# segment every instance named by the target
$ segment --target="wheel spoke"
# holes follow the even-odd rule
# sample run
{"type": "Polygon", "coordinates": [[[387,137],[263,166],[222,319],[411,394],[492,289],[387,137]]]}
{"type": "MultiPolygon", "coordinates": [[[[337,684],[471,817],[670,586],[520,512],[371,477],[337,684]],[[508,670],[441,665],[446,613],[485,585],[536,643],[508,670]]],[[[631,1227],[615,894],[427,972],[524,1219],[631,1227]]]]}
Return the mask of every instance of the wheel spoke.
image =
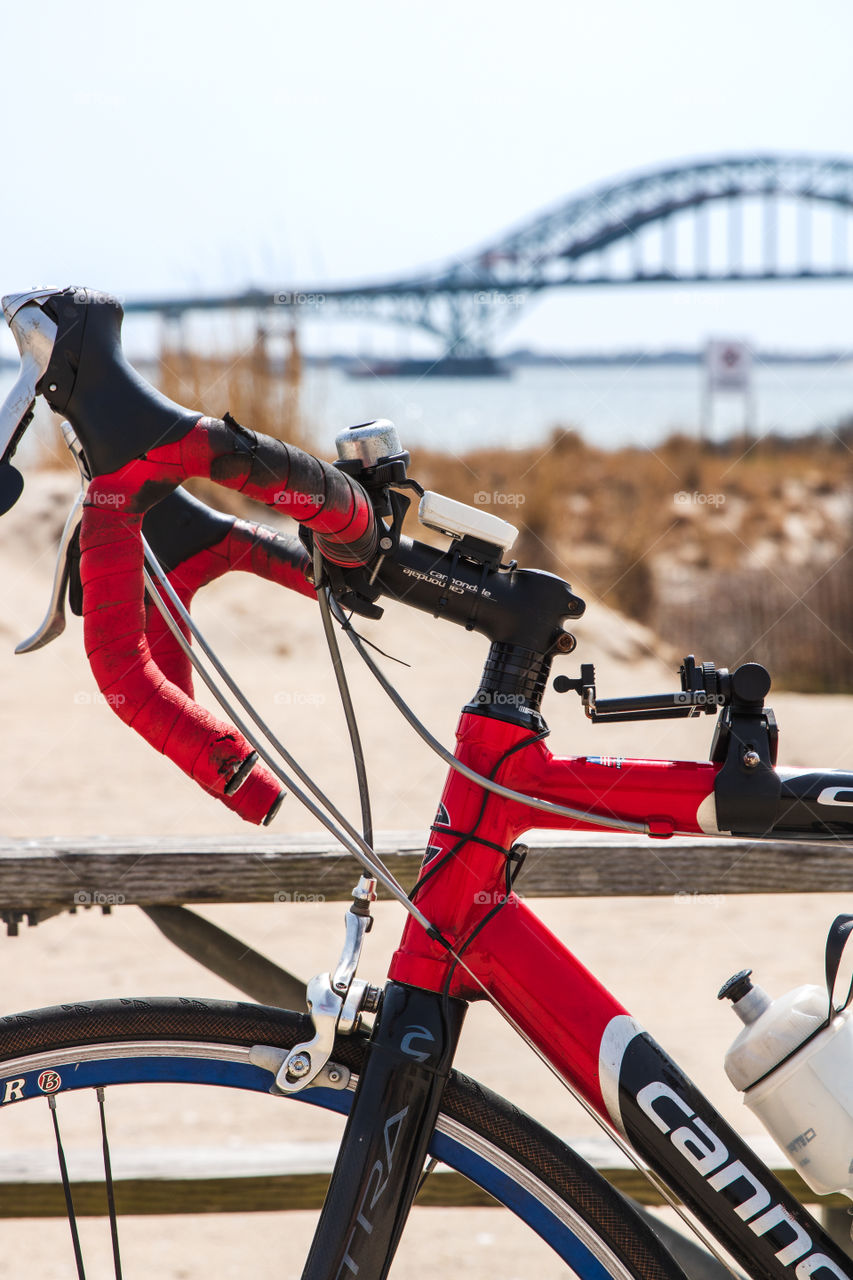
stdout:
{"type": "Polygon", "coordinates": [[[62,1143],[55,1096],[51,1095],[47,1099],[52,1118],[68,1219],[71,1233],[77,1271],[79,1280],[85,1280],[85,1273],[76,1218],[64,1150],[62,1143]]]}
{"type": "Polygon", "coordinates": [[[111,1163],[105,1113],[104,1090],[102,1086],[96,1090],[98,1100],[101,1124],[102,1144],[104,1163],[105,1181],[109,1214],[115,1273],[116,1280],[122,1280],[122,1274],[117,1221],[111,1163]]]}

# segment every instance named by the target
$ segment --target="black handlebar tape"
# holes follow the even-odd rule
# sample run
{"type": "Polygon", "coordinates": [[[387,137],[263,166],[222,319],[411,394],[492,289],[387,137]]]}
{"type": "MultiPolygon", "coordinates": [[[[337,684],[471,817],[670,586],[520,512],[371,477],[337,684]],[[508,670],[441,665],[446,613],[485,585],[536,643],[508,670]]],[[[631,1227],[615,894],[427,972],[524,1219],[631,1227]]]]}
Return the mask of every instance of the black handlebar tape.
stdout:
{"type": "Polygon", "coordinates": [[[67,417],[79,438],[92,476],[109,474],[155,447],[177,441],[198,421],[200,414],[175,404],[145,381],[126,360],[121,345],[122,307],[116,298],[84,289],[69,289],[49,299],[43,308],[57,323],[57,333],[48,367],[36,388],[55,412],[67,417]]]}
{"type": "Polygon", "coordinates": [[[213,508],[179,487],[150,509],[143,518],[142,530],[159,562],[167,573],[194,556],[224,539],[232,529],[235,518],[213,508]]]}
{"type": "Polygon", "coordinates": [[[378,531],[371,505],[361,485],[346,473],[292,445],[247,429],[227,415],[224,421],[204,419],[206,429],[221,432],[222,425],[233,434],[227,442],[217,442],[214,447],[222,449],[221,455],[213,459],[210,466],[210,478],[268,505],[280,507],[289,515],[313,530],[316,544],[327,559],[342,566],[356,566],[370,563],[378,550],[378,531]],[[333,512],[348,513],[346,522],[334,521],[333,512]]]}
{"type": "MultiPolygon", "coordinates": [[[[49,365],[37,388],[55,412],[66,415],[78,436],[92,476],[109,475],[151,451],[181,441],[198,423],[202,415],[173,403],[149,384],[129,365],[120,346],[123,310],[117,298],[78,287],[53,296],[44,306],[58,326],[49,365]]],[[[225,425],[232,434],[222,456],[211,463],[210,478],[272,505],[283,505],[287,514],[312,527],[321,553],[333,562],[346,566],[368,563],[376,553],[378,533],[362,487],[336,468],[284,443],[250,432],[229,418],[225,425]],[[331,511],[350,511],[353,527],[325,528],[331,511]],[[251,465],[245,467],[247,451],[251,465]]]]}

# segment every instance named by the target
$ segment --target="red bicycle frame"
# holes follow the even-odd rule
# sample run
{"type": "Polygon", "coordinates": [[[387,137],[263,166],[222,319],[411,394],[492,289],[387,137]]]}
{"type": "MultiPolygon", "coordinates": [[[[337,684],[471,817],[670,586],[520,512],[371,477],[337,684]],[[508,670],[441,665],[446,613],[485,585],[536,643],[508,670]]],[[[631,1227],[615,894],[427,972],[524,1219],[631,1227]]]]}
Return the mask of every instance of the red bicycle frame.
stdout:
{"type": "MultiPolygon", "coordinates": [[[[626,1011],[514,893],[506,895],[506,849],[532,828],[598,829],[491,794],[452,768],[447,778],[424,869],[448,854],[466,833],[474,832],[417,893],[417,905],[454,949],[464,947],[465,970],[410,917],[388,973],[392,980],[469,999],[482,999],[485,988],[554,1065],[609,1122],[599,1080],[599,1048],[606,1026],[626,1011]]],[[[698,815],[702,805],[712,794],[718,764],[591,757],[555,757],[537,737],[528,746],[514,751],[499,768],[494,780],[516,791],[599,814],[648,823],[651,834],[660,837],[677,832],[703,834],[698,815]]],[[[465,712],[457,729],[457,759],[488,777],[502,757],[531,734],[527,729],[488,716],[465,712]]]]}
{"type": "MultiPolygon", "coordinates": [[[[717,1113],[704,1096],[616,1000],[507,885],[507,852],[518,837],[536,827],[587,829],[590,825],[501,798],[451,769],[446,782],[416,898],[418,906],[456,955],[431,937],[410,917],[388,973],[393,982],[470,1001],[488,994],[567,1082],[646,1159],[753,1276],[806,1279],[821,1271],[820,1280],[843,1280],[850,1265],[796,1200],[717,1113]]],[[[457,759],[514,790],[607,817],[644,822],[654,836],[715,831],[713,793],[720,764],[588,757],[556,758],[531,730],[466,710],[457,730],[457,759]]]]}

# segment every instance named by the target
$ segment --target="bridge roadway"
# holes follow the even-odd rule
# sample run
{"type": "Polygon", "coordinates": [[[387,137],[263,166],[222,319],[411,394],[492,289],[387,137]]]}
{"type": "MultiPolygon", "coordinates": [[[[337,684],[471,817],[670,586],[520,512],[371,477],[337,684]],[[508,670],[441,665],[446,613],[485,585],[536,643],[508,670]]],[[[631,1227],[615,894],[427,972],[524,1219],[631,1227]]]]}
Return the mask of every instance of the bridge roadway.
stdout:
{"type": "Polygon", "coordinates": [[[458,358],[486,354],[496,331],[516,321],[524,305],[547,289],[574,287],[830,281],[853,278],[853,264],[848,233],[853,204],[853,158],[788,153],[710,158],[646,171],[602,183],[529,220],[480,250],[462,255],[439,268],[391,280],[328,286],[246,290],[239,293],[130,300],[124,307],[128,314],[156,313],[175,320],[192,311],[249,310],[260,313],[280,309],[292,317],[346,316],[419,328],[440,339],[445,351],[458,358]],[[796,208],[796,262],[780,253],[780,210],[786,202],[796,208]],[[820,205],[833,211],[831,261],[813,234],[813,213],[820,205]],[[745,248],[745,212],[756,203],[761,208],[760,243],[745,248]],[[709,213],[713,205],[724,206],[724,252],[720,255],[720,226],[713,236],[709,213]],[[692,223],[688,237],[678,234],[684,220],[692,223]],[[658,231],[657,243],[646,229],[658,231]]]}

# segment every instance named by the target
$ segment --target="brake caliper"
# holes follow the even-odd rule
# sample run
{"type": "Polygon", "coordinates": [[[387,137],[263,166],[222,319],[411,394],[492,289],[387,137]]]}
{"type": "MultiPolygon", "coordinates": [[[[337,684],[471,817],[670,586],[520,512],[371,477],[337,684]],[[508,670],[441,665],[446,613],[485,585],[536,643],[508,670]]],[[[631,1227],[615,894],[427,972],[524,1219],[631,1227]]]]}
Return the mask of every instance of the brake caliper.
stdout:
{"type": "Polygon", "coordinates": [[[377,1012],[381,996],[379,989],[355,977],[365,936],[372,926],[371,903],[376,900],[376,880],[363,875],[353,891],[354,901],[345,916],[346,935],[343,950],[333,974],[326,972],[312,978],[308,983],[306,997],[314,1029],[313,1037],[296,1045],[289,1051],[269,1046],[253,1046],[249,1059],[256,1065],[275,1073],[275,1084],[271,1092],[293,1094],[309,1086],[323,1085],[339,1089],[346,1088],[350,1077],[349,1069],[331,1061],[336,1034],[353,1034],[360,1026],[363,1014],[377,1012]]]}

